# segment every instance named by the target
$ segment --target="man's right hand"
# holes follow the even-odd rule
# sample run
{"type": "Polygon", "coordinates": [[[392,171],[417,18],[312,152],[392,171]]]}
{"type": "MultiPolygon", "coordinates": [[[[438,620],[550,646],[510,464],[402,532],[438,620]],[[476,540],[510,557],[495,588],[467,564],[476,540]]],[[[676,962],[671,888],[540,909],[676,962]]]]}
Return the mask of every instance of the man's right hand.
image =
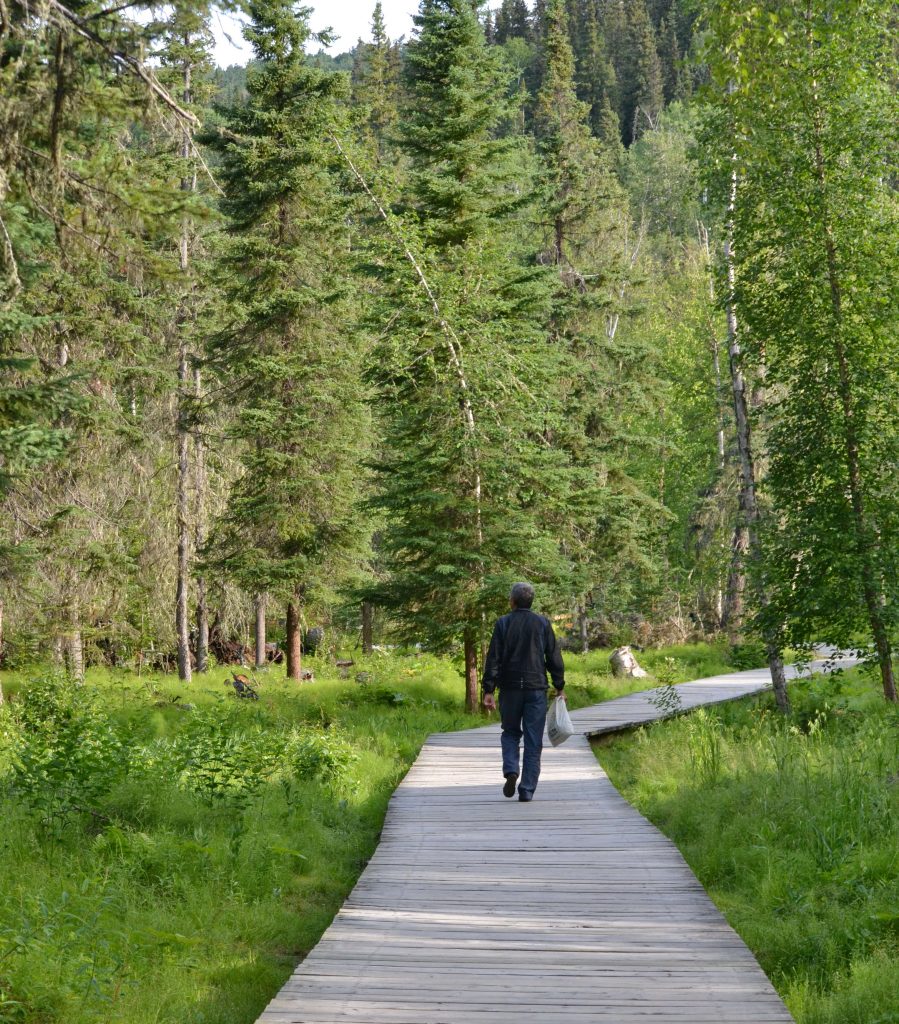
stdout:
{"type": "Polygon", "coordinates": [[[485,693],[483,699],[483,706],[489,711],[496,711],[496,701],[493,693],[485,693]]]}

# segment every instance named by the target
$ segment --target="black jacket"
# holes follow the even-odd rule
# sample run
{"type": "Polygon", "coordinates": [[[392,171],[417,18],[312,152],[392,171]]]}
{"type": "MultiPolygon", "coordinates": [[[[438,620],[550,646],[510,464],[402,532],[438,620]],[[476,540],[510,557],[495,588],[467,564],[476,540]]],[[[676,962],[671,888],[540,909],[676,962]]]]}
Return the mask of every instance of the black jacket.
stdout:
{"type": "Polygon", "coordinates": [[[484,693],[492,693],[497,686],[515,689],[547,689],[547,671],[551,675],[554,687],[561,692],[564,686],[564,665],[550,621],[528,609],[515,609],[496,622],[486,660],[483,683],[484,693]]]}

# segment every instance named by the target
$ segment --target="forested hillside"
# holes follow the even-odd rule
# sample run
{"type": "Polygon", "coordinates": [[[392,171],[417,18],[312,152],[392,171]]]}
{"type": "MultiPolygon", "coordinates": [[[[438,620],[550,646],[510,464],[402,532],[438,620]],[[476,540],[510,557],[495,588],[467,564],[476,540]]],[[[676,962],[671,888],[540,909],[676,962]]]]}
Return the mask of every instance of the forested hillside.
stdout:
{"type": "Polygon", "coordinates": [[[7,668],[57,658],[78,679],[88,663],[175,665],[184,680],[243,647],[263,662],[266,638],[285,650],[289,678],[299,679],[303,629],[464,654],[468,707],[475,707],[486,621],[502,609],[510,582],[526,577],[575,644],[674,641],[720,633],[763,645],[777,685],[783,649],[823,641],[865,649],[894,701],[893,653],[899,609],[899,404],[896,8],[886,0],[827,0],[810,6],[766,0],[505,0],[492,10],[475,0],[422,0],[411,39],[390,40],[377,4],[369,37],[335,61],[310,34],[306,13],[288,0],[251,0],[244,6],[254,58],[248,70],[213,68],[210,2],[178,0],[170,6],[0,2],[0,657],[7,668]]]}

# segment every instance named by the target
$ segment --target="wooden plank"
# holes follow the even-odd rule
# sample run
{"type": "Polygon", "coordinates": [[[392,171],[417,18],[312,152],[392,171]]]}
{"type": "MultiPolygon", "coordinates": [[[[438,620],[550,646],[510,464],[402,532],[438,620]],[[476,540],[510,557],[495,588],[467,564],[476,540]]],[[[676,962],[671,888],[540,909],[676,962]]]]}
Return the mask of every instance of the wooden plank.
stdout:
{"type": "MultiPolygon", "coordinates": [[[[431,736],[390,803],[379,846],[334,922],[261,1017],[259,1024],[517,1024],[523,1020],[546,1024],[789,1024],[792,1019],[748,949],[716,909],[675,847],[619,795],[597,763],[586,738],[659,719],[649,690],[571,713],[580,734],[558,749],[546,747],[538,796],[528,805],[502,798],[498,726],[431,736]]],[[[684,709],[737,699],[769,688],[767,673],[754,670],[678,686],[684,709]]]]}

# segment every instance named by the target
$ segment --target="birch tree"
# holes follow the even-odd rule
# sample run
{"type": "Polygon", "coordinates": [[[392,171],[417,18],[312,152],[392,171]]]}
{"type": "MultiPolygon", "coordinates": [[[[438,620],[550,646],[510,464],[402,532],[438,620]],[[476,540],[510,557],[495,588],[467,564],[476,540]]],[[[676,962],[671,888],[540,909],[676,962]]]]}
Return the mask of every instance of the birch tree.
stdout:
{"type": "Polygon", "coordinates": [[[893,188],[898,124],[895,86],[894,5],[880,0],[830,0],[826,3],[708,5],[715,47],[723,56],[714,66],[721,88],[719,103],[733,123],[733,172],[740,184],[733,217],[735,296],[749,360],[764,366],[770,424],[767,442],[769,467],[760,492],[774,510],[765,520],[763,571],[771,584],[769,605],[761,611],[762,625],[803,646],[819,640],[851,648],[864,633],[887,699],[896,700],[893,648],[899,603],[896,556],[899,545],[895,468],[899,446],[899,424],[894,397],[899,377],[899,332],[892,312],[899,289],[899,213],[893,188]]]}

